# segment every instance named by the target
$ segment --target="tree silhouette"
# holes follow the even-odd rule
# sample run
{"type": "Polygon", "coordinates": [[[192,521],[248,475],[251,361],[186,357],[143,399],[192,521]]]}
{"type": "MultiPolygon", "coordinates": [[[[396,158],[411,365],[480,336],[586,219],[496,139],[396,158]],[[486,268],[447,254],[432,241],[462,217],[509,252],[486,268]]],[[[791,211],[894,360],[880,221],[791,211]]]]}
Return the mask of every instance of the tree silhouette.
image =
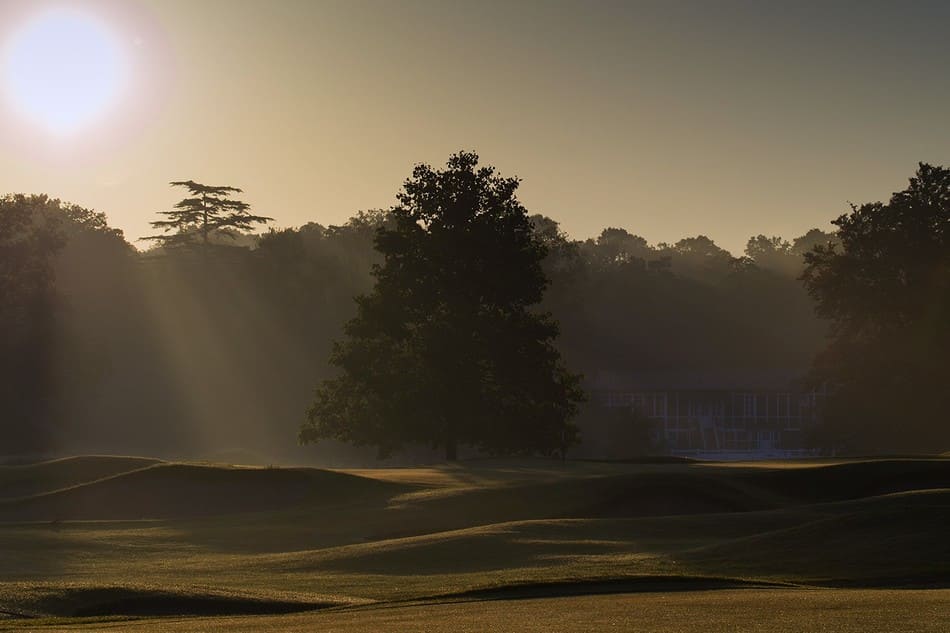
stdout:
{"type": "Polygon", "coordinates": [[[64,247],[62,210],[74,208],[43,195],[17,195],[0,196],[0,434],[8,451],[40,448],[50,420],[51,376],[49,360],[55,346],[54,322],[55,304],[53,257],[64,247]]]}
{"type": "MultiPolygon", "coordinates": [[[[108,451],[189,450],[190,429],[199,424],[221,424],[236,445],[290,453],[300,428],[300,412],[311,403],[313,385],[340,372],[326,363],[342,325],[358,312],[353,297],[373,291],[372,266],[385,260],[373,243],[378,227],[397,228],[388,211],[362,213],[340,226],[309,225],[263,234],[256,250],[226,249],[213,265],[178,248],[167,257],[142,256],[98,213],[38,196],[7,196],[0,203],[0,359],[0,430],[10,450],[44,450],[54,445],[65,451],[74,437],[108,451]],[[190,376],[222,376],[199,396],[178,391],[184,371],[190,376]],[[168,361],[169,335],[184,352],[179,363],[168,361]],[[262,366],[282,368],[280,372],[260,372],[262,366]]],[[[586,373],[667,370],[707,372],[773,367],[803,372],[825,341],[825,323],[814,316],[813,303],[799,282],[752,267],[732,274],[695,268],[695,278],[651,266],[663,258],[663,249],[610,230],[632,258],[617,257],[614,240],[573,241],[551,218],[533,216],[533,233],[548,251],[541,265],[549,282],[541,307],[555,315],[560,330],[556,344],[571,369],[586,373]],[[648,266],[630,265],[646,258],[648,266]]],[[[835,240],[817,229],[791,241],[794,251],[835,240]]],[[[337,460],[344,449],[327,443],[316,450],[337,460]]],[[[582,427],[583,412],[574,420],[582,427]]]]}
{"type": "Polygon", "coordinates": [[[52,282],[51,256],[63,246],[59,217],[47,212],[48,208],[59,208],[61,203],[44,195],[28,196],[18,194],[0,197],[0,313],[16,311],[30,302],[32,297],[42,293],[52,282]]]}
{"type": "Polygon", "coordinates": [[[547,283],[541,264],[546,252],[515,192],[520,181],[498,176],[491,167],[479,167],[477,154],[462,152],[451,156],[444,171],[418,164],[390,214],[391,228],[380,227],[375,242],[385,261],[374,268],[375,286],[371,294],[358,298],[358,315],[345,326],[346,339],[336,344],[330,362],[343,371],[339,377],[322,382],[299,437],[309,443],[328,438],[377,447],[383,456],[412,441],[444,447],[446,459],[456,459],[458,444],[472,445],[491,453],[538,452],[549,454],[563,450],[575,440],[576,430],[570,421],[583,397],[578,376],[566,371],[553,344],[559,328],[550,316],[536,311],[547,283]]]}
{"type": "Polygon", "coordinates": [[[819,245],[805,255],[807,266],[802,278],[821,315],[831,320],[832,336],[828,346],[817,358],[812,373],[813,380],[829,384],[834,389],[827,408],[824,440],[850,450],[945,450],[950,447],[950,427],[945,416],[950,404],[950,372],[947,357],[950,352],[950,170],[921,163],[908,188],[893,195],[888,203],[867,203],[836,219],[837,241],[819,245]]]}
{"type": "Polygon", "coordinates": [[[207,246],[212,236],[221,235],[234,239],[241,231],[248,231],[258,224],[265,224],[273,218],[254,215],[250,212],[250,205],[243,201],[232,199],[231,195],[244,192],[239,188],[227,186],[211,186],[189,181],[173,181],[169,185],[186,188],[190,195],[176,204],[173,210],[158,212],[169,219],[150,222],[153,228],[162,230],[164,234],[145,237],[141,239],[159,242],[163,246],[176,246],[194,244],[200,240],[201,245],[207,246]]]}

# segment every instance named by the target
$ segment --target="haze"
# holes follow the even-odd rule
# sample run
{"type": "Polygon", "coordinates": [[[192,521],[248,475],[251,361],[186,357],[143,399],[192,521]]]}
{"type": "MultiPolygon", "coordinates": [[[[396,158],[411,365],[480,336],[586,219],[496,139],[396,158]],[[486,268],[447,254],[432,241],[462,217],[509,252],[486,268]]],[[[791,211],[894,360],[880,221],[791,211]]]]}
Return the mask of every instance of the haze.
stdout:
{"type": "MultiPolygon", "coordinates": [[[[386,208],[414,163],[438,163],[458,148],[473,148],[503,172],[521,176],[524,206],[558,220],[572,238],[590,237],[606,226],[621,226],[658,243],[704,233],[737,255],[752,232],[794,237],[847,211],[847,202],[886,198],[919,161],[947,164],[949,81],[944,66],[950,50],[945,32],[950,6],[941,2],[893,3],[775,3],[387,2],[125,2],[92,1],[56,2],[88,13],[105,23],[127,50],[133,83],[106,119],[64,140],[19,119],[5,102],[0,111],[0,191],[45,192],[103,212],[132,239],[149,233],[147,222],[178,199],[165,183],[179,178],[242,186],[248,202],[282,226],[342,223],[359,209],[386,208]]],[[[9,42],[19,24],[52,3],[8,0],[0,4],[0,42],[9,42]]]]}
{"type": "Polygon", "coordinates": [[[0,0],[0,630],[132,633],[388,631],[642,633],[950,632],[950,156],[949,2],[391,0],[0,0]]]}

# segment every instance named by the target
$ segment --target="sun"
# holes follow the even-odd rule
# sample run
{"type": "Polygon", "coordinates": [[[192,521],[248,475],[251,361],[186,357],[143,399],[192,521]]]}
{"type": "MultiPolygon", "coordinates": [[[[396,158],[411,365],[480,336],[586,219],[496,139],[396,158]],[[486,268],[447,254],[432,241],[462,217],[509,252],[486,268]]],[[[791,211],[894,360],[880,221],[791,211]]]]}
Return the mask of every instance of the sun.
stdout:
{"type": "Polygon", "coordinates": [[[121,45],[106,25],[91,15],[68,9],[54,9],[36,16],[11,34],[4,46],[2,64],[2,90],[11,107],[25,118],[56,134],[66,134],[78,131],[105,116],[120,96],[127,72],[121,45]]]}

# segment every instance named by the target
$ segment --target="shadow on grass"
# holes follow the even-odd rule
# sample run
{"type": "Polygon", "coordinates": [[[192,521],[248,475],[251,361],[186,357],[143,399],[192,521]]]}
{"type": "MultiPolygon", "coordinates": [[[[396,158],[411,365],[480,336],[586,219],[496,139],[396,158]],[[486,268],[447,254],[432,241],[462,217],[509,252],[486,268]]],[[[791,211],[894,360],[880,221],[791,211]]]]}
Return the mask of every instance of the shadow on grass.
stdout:
{"type": "Polygon", "coordinates": [[[764,588],[793,588],[798,586],[788,583],[711,577],[691,576],[658,575],[622,578],[519,584],[470,590],[436,596],[432,600],[443,601],[455,599],[492,600],[506,600],[550,598],[582,595],[603,594],[676,592],[687,591],[705,591],[729,589],[764,588]]]}
{"type": "Polygon", "coordinates": [[[293,599],[222,592],[184,591],[137,587],[67,587],[37,587],[27,591],[29,595],[15,608],[6,607],[0,612],[11,618],[62,617],[100,617],[119,616],[132,617],[266,615],[303,612],[338,606],[340,602],[293,599]]]}

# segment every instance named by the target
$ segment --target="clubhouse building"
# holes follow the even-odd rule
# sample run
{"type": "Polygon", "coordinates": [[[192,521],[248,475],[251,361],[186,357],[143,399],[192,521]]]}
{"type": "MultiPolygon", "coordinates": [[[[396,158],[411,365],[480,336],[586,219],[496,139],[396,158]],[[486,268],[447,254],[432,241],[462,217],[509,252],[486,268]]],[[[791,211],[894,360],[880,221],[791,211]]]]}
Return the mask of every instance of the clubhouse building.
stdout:
{"type": "MultiPolygon", "coordinates": [[[[804,388],[798,373],[778,370],[690,372],[599,373],[588,386],[593,402],[608,408],[626,408],[648,421],[655,453],[717,459],[762,459],[812,456],[817,453],[807,446],[807,433],[817,423],[824,392],[804,388]]],[[[586,433],[582,427],[586,452],[604,452],[603,457],[623,458],[623,440],[618,437],[599,437],[605,429],[589,429],[586,433]]]]}

